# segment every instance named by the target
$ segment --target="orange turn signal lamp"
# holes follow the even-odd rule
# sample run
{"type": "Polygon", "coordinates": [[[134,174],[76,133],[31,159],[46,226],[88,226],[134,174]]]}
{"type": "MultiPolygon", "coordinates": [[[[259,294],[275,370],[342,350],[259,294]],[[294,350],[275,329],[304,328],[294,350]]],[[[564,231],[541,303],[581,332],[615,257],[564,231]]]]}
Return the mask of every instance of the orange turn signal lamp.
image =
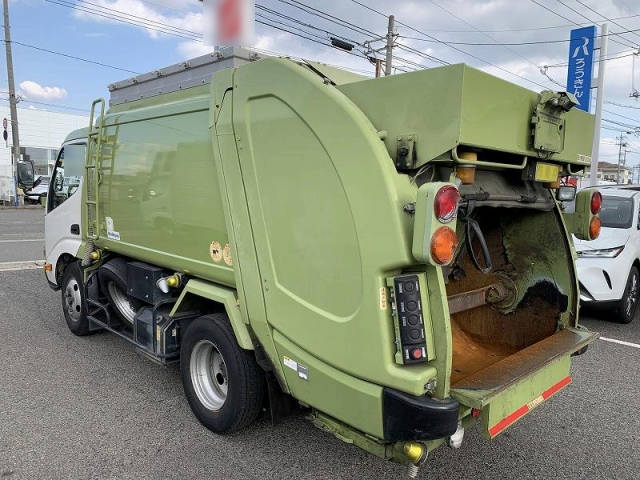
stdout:
{"type": "Polygon", "coordinates": [[[453,256],[458,246],[458,238],[455,231],[451,228],[447,226],[440,227],[433,235],[431,242],[431,254],[434,261],[441,265],[447,265],[453,258],[453,256]]]}
{"type": "Polygon", "coordinates": [[[48,263],[45,263],[44,267],[43,265],[43,270],[46,272],[51,272],[53,269],[52,264],[48,263]]]}
{"type": "Polygon", "coordinates": [[[589,236],[591,240],[594,240],[598,238],[601,230],[601,221],[599,217],[598,216],[594,216],[591,220],[589,226],[589,236]]]}

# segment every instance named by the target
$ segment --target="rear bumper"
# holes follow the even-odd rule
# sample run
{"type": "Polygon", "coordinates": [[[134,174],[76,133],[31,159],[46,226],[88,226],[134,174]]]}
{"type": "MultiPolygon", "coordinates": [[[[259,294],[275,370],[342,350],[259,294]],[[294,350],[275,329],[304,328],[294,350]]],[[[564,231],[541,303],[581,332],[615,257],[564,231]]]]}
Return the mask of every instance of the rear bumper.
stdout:
{"type": "Polygon", "coordinates": [[[406,394],[386,387],[383,392],[383,415],[384,439],[391,442],[415,440],[434,440],[452,435],[458,429],[459,402],[453,398],[442,401],[436,400],[426,396],[418,397],[406,394]]]}
{"type": "Polygon", "coordinates": [[[583,352],[585,347],[597,339],[599,334],[580,328],[571,328],[559,331],[553,335],[461,380],[452,386],[451,394],[464,405],[476,410],[481,422],[483,434],[488,438],[493,438],[538,406],[571,383],[570,373],[571,357],[575,352],[583,352]]]}

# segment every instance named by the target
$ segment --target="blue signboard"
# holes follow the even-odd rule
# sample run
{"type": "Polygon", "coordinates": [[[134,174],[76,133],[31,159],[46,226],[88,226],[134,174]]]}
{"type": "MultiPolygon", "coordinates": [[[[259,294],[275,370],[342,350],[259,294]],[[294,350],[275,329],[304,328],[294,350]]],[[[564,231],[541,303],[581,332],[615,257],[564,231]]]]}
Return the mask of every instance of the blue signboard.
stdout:
{"type": "Polygon", "coordinates": [[[590,26],[572,30],[569,52],[569,63],[568,70],[567,91],[574,94],[580,103],[577,107],[584,111],[589,112],[591,95],[591,86],[593,70],[593,61],[594,45],[596,37],[596,26],[590,26]]]}

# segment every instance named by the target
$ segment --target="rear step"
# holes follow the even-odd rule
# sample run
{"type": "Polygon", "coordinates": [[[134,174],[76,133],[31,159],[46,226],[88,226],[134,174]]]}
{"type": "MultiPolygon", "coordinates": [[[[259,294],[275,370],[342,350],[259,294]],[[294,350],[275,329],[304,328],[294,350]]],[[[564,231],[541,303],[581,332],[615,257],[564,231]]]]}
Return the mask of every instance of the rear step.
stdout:
{"type": "Polygon", "coordinates": [[[565,329],[456,382],[451,388],[451,393],[460,403],[476,410],[475,414],[481,414],[484,426],[484,433],[492,438],[557,392],[569,384],[570,356],[598,338],[597,333],[579,329],[565,329]]]}

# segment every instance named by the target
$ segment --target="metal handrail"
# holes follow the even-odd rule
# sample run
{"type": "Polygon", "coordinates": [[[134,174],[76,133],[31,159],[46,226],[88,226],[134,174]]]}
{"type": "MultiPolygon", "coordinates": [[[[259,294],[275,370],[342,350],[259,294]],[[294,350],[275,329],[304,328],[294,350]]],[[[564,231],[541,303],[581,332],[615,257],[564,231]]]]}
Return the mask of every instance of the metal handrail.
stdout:
{"type": "Polygon", "coordinates": [[[452,158],[456,163],[465,165],[485,166],[490,167],[494,167],[518,170],[523,170],[526,168],[528,161],[528,157],[524,155],[522,163],[518,165],[493,162],[482,161],[476,160],[470,160],[460,159],[457,153],[457,147],[454,147],[451,151],[452,158]]]}

